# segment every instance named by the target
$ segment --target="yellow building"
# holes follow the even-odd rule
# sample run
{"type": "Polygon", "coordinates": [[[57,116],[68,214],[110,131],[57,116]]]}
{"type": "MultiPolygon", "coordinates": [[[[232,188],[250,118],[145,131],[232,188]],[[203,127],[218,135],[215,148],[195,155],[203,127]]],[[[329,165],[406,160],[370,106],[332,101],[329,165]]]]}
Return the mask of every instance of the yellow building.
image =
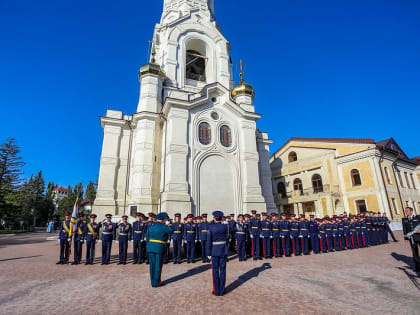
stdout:
{"type": "Polygon", "coordinates": [[[341,214],[345,212],[355,214],[367,211],[386,213],[393,221],[399,221],[404,216],[403,209],[407,206],[413,207],[416,213],[420,214],[420,157],[409,159],[393,138],[378,142],[371,139],[311,138],[290,138],[270,159],[272,174],[273,188],[277,208],[281,211],[288,213],[303,214],[314,214],[319,217],[327,215],[341,214]]]}

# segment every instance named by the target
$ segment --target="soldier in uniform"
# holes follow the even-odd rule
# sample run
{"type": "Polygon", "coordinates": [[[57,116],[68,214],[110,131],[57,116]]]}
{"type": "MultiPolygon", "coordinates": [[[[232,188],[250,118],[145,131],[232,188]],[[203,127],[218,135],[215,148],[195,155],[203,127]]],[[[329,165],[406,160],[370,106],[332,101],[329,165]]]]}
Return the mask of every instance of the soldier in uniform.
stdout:
{"type": "Polygon", "coordinates": [[[350,219],[350,244],[349,244],[351,249],[353,249],[357,248],[357,233],[355,219],[356,218],[352,217],[350,219]]]}
{"type": "Polygon", "coordinates": [[[106,221],[102,224],[101,229],[102,227],[102,261],[101,265],[108,265],[110,261],[112,247],[112,243],[116,238],[116,232],[117,228],[115,224],[111,222],[112,216],[111,214],[107,214],[106,217],[106,221]]]}
{"type": "Polygon", "coordinates": [[[280,223],[275,212],[271,214],[272,218],[272,222],[271,223],[272,227],[273,247],[273,255],[277,258],[281,257],[282,255],[281,240],[280,223]]]}
{"type": "Polygon", "coordinates": [[[131,224],[127,222],[128,218],[129,217],[125,215],[123,216],[122,217],[122,223],[120,223],[118,227],[119,229],[119,239],[118,237],[119,243],[119,265],[123,264],[124,266],[127,262],[128,242],[132,240],[131,236],[132,236],[131,228],[132,230],[131,224]]]}
{"type": "Polygon", "coordinates": [[[184,224],[184,241],[186,241],[187,247],[187,263],[194,263],[195,261],[195,243],[198,238],[198,228],[197,224],[193,222],[193,216],[194,215],[190,214],[187,217],[187,223],[184,224]]]}
{"type": "Polygon", "coordinates": [[[235,225],[234,230],[235,228],[235,234],[237,242],[237,249],[239,261],[246,261],[246,243],[248,231],[248,227],[246,223],[244,221],[244,217],[242,214],[238,216],[238,221],[235,225]]]}
{"type": "Polygon", "coordinates": [[[223,296],[225,290],[226,276],[226,267],[228,252],[229,230],[228,225],[220,224],[223,216],[223,212],[219,211],[213,212],[215,224],[211,225],[209,229],[207,246],[208,245],[207,251],[212,255],[208,257],[212,262],[213,288],[212,293],[218,296],[223,296]]]}
{"type": "Polygon", "coordinates": [[[251,250],[252,256],[254,260],[261,259],[262,259],[260,249],[260,244],[261,226],[261,222],[258,215],[255,210],[255,215],[253,211],[253,217],[250,221],[250,230],[251,246],[251,250]]]}
{"type": "Polygon", "coordinates": [[[251,256],[252,258],[252,254],[251,250],[252,250],[250,234],[250,225],[251,215],[247,214],[245,214],[244,219],[245,217],[245,221],[244,222],[247,227],[248,231],[246,238],[246,249],[245,247],[246,252],[246,256],[250,258],[251,256]]]}
{"type": "Polygon", "coordinates": [[[269,219],[268,218],[268,214],[264,212],[263,214],[262,212],[263,218],[261,222],[261,234],[263,249],[263,257],[266,259],[272,258],[271,251],[271,241],[273,237],[272,234],[272,225],[269,219]]]}
{"type": "Polygon", "coordinates": [[[181,256],[182,244],[184,232],[184,226],[181,222],[181,214],[176,212],[175,217],[175,221],[172,225],[172,230],[173,230],[171,238],[172,238],[173,246],[173,263],[176,264],[181,264],[181,260],[182,260],[181,256]]]}
{"type": "Polygon", "coordinates": [[[326,244],[328,252],[332,252],[334,251],[333,244],[333,229],[329,216],[325,217],[325,218],[326,244]]]}
{"type": "Polygon", "coordinates": [[[310,219],[308,223],[308,228],[311,241],[311,245],[312,249],[315,254],[319,254],[319,240],[318,233],[319,235],[318,228],[318,224],[316,220],[314,215],[310,215],[310,219]]]}
{"type": "Polygon", "coordinates": [[[398,242],[398,241],[395,236],[389,225],[390,222],[386,214],[387,213],[383,213],[383,220],[385,227],[385,238],[386,244],[388,241],[388,234],[390,234],[394,242],[398,242]]]}
{"type": "Polygon", "coordinates": [[[71,213],[66,211],[65,216],[65,220],[61,223],[60,228],[59,236],[60,252],[60,256],[59,261],[55,264],[67,264],[69,261],[71,239],[70,236],[70,221],[71,213]]]}
{"type": "Polygon", "coordinates": [[[309,223],[306,219],[305,215],[303,214],[302,214],[300,219],[299,226],[299,234],[301,249],[302,250],[304,255],[308,255],[309,253],[309,237],[310,239],[309,230],[309,223]]]}
{"type": "Polygon", "coordinates": [[[93,213],[90,217],[90,223],[85,224],[86,246],[86,261],[85,265],[93,265],[93,264],[95,257],[95,249],[96,243],[98,240],[100,226],[99,224],[95,222],[95,220],[97,216],[93,213]]]}
{"type": "Polygon", "coordinates": [[[166,244],[170,234],[172,233],[172,228],[165,225],[164,222],[168,217],[167,213],[163,212],[155,216],[156,222],[149,227],[146,233],[147,252],[149,259],[149,268],[151,283],[152,287],[158,287],[162,285],[161,279],[161,275],[163,263],[163,256],[166,249],[166,244]]]}
{"type": "Polygon", "coordinates": [[[280,223],[280,228],[281,238],[283,253],[286,257],[290,257],[290,225],[285,213],[282,214],[282,219],[280,223]]]}
{"type": "Polygon", "coordinates": [[[230,239],[230,244],[229,248],[232,253],[235,252],[236,247],[235,230],[235,224],[236,226],[235,216],[234,214],[230,214],[228,223],[229,227],[230,239]]]}
{"type": "Polygon", "coordinates": [[[407,207],[405,210],[406,217],[402,219],[404,238],[405,240],[410,242],[411,247],[413,256],[414,266],[415,271],[420,272],[420,257],[419,253],[420,239],[420,229],[416,233],[409,237],[407,234],[413,232],[420,224],[420,215],[414,216],[413,214],[413,210],[411,207],[407,207]]]}
{"type": "Polygon", "coordinates": [[[144,262],[143,249],[142,247],[146,231],[146,225],[143,221],[143,217],[142,213],[137,212],[136,214],[136,218],[137,220],[133,223],[131,231],[131,238],[133,241],[133,264],[141,264],[144,262]]]}
{"type": "Polygon", "coordinates": [[[201,255],[202,263],[208,263],[211,261],[208,259],[209,253],[207,253],[207,241],[208,233],[210,225],[207,220],[208,215],[203,213],[202,217],[202,221],[199,225],[199,232],[198,234],[201,245],[201,255]]]}
{"type": "Polygon", "coordinates": [[[339,216],[337,224],[338,230],[338,238],[339,246],[340,250],[345,250],[346,248],[345,239],[345,235],[343,218],[339,216]]]}
{"type": "Polygon", "coordinates": [[[350,250],[351,246],[350,234],[351,235],[350,223],[347,216],[344,216],[343,219],[344,235],[345,243],[345,247],[350,250]]]}
{"type": "Polygon", "coordinates": [[[85,238],[85,227],[86,223],[82,220],[84,220],[84,214],[80,212],[79,216],[79,220],[77,223],[76,230],[74,234],[74,260],[71,265],[76,265],[81,263],[82,255],[82,248],[85,238]]]}
{"type": "Polygon", "coordinates": [[[296,219],[296,215],[294,214],[291,215],[290,230],[290,238],[291,238],[293,254],[294,252],[295,256],[297,256],[301,255],[299,241],[299,223],[296,219]]]}
{"type": "Polygon", "coordinates": [[[319,221],[319,225],[318,229],[319,233],[320,249],[321,252],[323,253],[327,253],[328,251],[327,243],[326,228],[326,219],[320,219],[319,221]]]}

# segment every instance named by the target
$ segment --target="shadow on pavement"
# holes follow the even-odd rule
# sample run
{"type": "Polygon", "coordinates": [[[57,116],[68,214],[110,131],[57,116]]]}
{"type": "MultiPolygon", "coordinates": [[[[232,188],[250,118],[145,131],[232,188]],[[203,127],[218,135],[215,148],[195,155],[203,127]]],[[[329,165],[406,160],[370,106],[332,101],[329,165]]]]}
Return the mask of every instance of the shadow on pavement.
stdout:
{"type": "Polygon", "coordinates": [[[225,294],[227,294],[233,291],[239,287],[246,282],[254,278],[258,277],[260,273],[264,271],[272,268],[270,263],[265,263],[261,266],[253,269],[245,273],[238,277],[238,279],[236,280],[228,286],[226,287],[225,294]]]}
{"type": "Polygon", "coordinates": [[[24,259],[34,258],[43,256],[41,255],[35,255],[37,256],[32,256],[20,257],[12,258],[4,259],[0,259],[0,262],[9,261],[24,259]]]}
{"type": "Polygon", "coordinates": [[[203,272],[207,271],[211,269],[211,264],[207,264],[205,265],[204,265],[191,269],[184,273],[173,277],[163,281],[161,285],[165,285],[178,281],[188,278],[203,272]]]}
{"type": "Polygon", "coordinates": [[[390,254],[392,255],[391,256],[398,261],[404,262],[407,266],[408,267],[414,270],[414,263],[413,258],[405,255],[402,255],[394,252],[390,254]]]}

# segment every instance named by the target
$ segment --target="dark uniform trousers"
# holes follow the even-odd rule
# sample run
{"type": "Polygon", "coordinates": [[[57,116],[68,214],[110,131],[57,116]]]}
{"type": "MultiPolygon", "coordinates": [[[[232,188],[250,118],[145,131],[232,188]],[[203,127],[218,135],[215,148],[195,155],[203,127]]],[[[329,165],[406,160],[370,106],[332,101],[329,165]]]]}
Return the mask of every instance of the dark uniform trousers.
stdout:
{"type": "Polygon", "coordinates": [[[86,256],[86,262],[91,263],[93,263],[95,256],[95,250],[96,240],[92,240],[90,241],[86,241],[86,251],[87,249],[86,256]]]}
{"type": "Polygon", "coordinates": [[[142,247],[143,241],[140,239],[138,239],[133,241],[133,258],[134,262],[142,263],[144,262],[143,249],[143,245],[142,247]]]}
{"type": "Polygon", "coordinates": [[[70,243],[67,239],[61,239],[60,242],[60,262],[64,263],[68,263],[69,261],[70,243]]]}

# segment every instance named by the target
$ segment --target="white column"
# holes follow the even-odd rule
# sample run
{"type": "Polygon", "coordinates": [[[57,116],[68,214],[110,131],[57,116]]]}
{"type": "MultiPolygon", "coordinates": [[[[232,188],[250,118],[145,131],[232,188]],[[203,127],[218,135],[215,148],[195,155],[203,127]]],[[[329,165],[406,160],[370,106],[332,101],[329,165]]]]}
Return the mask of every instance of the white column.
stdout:
{"type": "Polygon", "coordinates": [[[250,212],[251,210],[266,211],[266,204],[262,195],[262,191],[259,180],[259,155],[257,151],[257,146],[255,138],[256,124],[254,121],[244,121],[241,123],[240,142],[242,152],[241,155],[242,182],[243,198],[243,209],[244,213],[250,212]]]}
{"type": "Polygon", "coordinates": [[[188,163],[187,159],[188,155],[188,122],[189,114],[187,110],[176,108],[171,108],[167,119],[166,142],[166,152],[164,192],[162,194],[162,211],[168,212],[170,216],[178,212],[182,213],[183,215],[191,213],[191,201],[187,179],[188,177],[188,163]]]}

